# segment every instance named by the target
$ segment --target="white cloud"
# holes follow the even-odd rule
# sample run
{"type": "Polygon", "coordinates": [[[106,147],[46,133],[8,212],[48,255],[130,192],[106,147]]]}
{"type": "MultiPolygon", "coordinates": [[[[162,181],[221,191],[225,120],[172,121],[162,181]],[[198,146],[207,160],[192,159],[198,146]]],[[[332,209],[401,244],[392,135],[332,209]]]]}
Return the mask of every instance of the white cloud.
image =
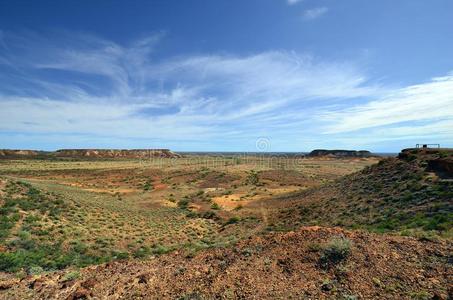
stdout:
{"type": "Polygon", "coordinates": [[[226,141],[242,141],[259,136],[267,136],[274,140],[273,145],[293,143],[304,149],[322,139],[331,142],[346,141],[355,144],[404,139],[408,137],[435,136],[440,139],[453,140],[450,127],[453,117],[453,74],[416,85],[397,88],[390,88],[372,84],[360,66],[352,62],[324,61],[310,55],[284,51],[274,51],[245,56],[229,55],[195,55],[154,60],[153,55],[161,37],[154,35],[126,46],[85,35],[71,35],[70,43],[64,38],[59,42],[35,36],[11,37],[4,33],[3,40],[10,50],[0,51],[0,58],[11,68],[0,72],[0,78],[4,84],[0,90],[0,133],[17,132],[25,134],[64,135],[76,134],[85,136],[87,140],[96,138],[118,142],[122,139],[155,139],[159,141],[180,140],[204,143],[208,140],[220,145],[226,141]]]}
{"type": "Polygon", "coordinates": [[[294,5],[299,3],[303,1],[304,0],[287,0],[288,5],[294,5]]]}
{"type": "MultiPolygon", "coordinates": [[[[392,125],[404,122],[417,122],[426,121],[435,122],[439,120],[453,120],[453,75],[449,75],[441,78],[435,78],[426,83],[410,86],[395,90],[382,97],[366,103],[334,111],[324,112],[320,115],[323,119],[333,122],[328,127],[326,133],[332,133],[349,132],[367,128],[392,125]]],[[[400,135],[401,135],[410,128],[412,133],[417,125],[407,126],[403,126],[397,125],[400,135]]],[[[424,125],[417,129],[421,132],[433,127],[424,125]]],[[[450,132],[453,138],[453,127],[451,127],[450,132]]]]}
{"type": "Polygon", "coordinates": [[[322,16],[328,12],[328,8],[326,7],[318,7],[316,8],[315,8],[304,11],[303,15],[303,19],[307,21],[316,19],[322,16]]]}

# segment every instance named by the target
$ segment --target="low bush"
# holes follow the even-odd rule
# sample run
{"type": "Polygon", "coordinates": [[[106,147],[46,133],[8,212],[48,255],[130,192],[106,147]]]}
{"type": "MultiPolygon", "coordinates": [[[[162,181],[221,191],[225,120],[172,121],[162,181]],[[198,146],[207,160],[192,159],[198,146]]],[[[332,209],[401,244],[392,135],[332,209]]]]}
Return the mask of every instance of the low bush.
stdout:
{"type": "Polygon", "coordinates": [[[152,190],[153,188],[152,183],[149,181],[147,181],[143,186],[143,190],[146,191],[152,190]]]}
{"type": "Polygon", "coordinates": [[[211,209],[218,210],[220,209],[220,207],[217,203],[213,203],[211,206],[211,209]]]}
{"type": "Polygon", "coordinates": [[[215,212],[211,211],[207,211],[203,213],[199,216],[202,218],[207,219],[217,219],[219,218],[215,212]]]}
{"type": "Polygon", "coordinates": [[[334,238],[325,245],[322,250],[322,254],[320,258],[320,263],[322,267],[327,267],[338,264],[344,260],[350,255],[351,251],[351,242],[349,239],[341,237],[342,238],[334,238]]]}
{"type": "Polygon", "coordinates": [[[238,223],[240,220],[240,218],[236,216],[229,218],[225,224],[226,225],[238,223]]]}
{"type": "Polygon", "coordinates": [[[71,281],[79,278],[80,276],[80,275],[79,271],[71,271],[67,273],[63,276],[62,281],[71,281]]]}
{"type": "Polygon", "coordinates": [[[189,202],[189,200],[185,199],[181,199],[183,200],[179,200],[177,204],[179,208],[183,209],[187,209],[189,202]]]}

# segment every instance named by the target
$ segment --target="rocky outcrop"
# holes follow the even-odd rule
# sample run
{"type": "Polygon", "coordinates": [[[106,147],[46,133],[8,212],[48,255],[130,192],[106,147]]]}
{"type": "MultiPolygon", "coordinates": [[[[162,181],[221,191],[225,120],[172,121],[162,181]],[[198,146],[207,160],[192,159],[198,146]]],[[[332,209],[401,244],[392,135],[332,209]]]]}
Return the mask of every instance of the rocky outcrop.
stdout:
{"type": "Polygon", "coordinates": [[[453,149],[449,148],[409,148],[402,150],[398,157],[403,160],[408,161],[426,161],[429,170],[437,173],[442,177],[453,178],[453,149]]]}
{"type": "Polygon", "coordinates": [[[428,167],[429,169],[443,173],[447,176],[451,178],[453,178],[453,157],[449,157],[451,158],[440,158],[428,161],[428,167]]]}
{"type": "Polygon", "coordinates": [[[58,157],[85,158],[143,158],[141,159],[150,158],[176,158],[181,156],[173,152],[168,149],[134,149],[130,150],[118,149],[63,149],[61,150],[57,150],[55,154],[58,157]]]}
{"type": "Polygon", "coordinates": [[[0,157],[3,158],[30,157],[36,156],[40,153],[38,151],[32,150],[18,150],[4,149],[0,149],[0,157]]]}
{"type": "Polygon", "coordinates": [[[307,155],[310,157],[330,156],[335,157],[371,157],[373,156],[371,152],[370,151],[362,150],[358,151],[354,150],[331,150],[321,149],[317,149],[312,151],[307,155]]]}

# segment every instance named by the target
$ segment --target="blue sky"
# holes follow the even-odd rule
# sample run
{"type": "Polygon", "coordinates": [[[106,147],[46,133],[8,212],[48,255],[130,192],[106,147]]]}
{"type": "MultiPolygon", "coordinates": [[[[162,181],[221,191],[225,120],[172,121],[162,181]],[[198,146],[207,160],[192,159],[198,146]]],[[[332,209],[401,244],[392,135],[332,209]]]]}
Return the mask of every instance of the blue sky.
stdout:
{"type": "Polygon", "coordinates": [[[420,143],[440,143],[453,148],[453,0],[381,0],[377,1],[343,0],[170,1],[101,1],[0,1],[0,148],[19,148],[53,150],[60,148],[168,148],[180,151],[260,151],[264,140],[266,151],[308,151],[315,148],[367,149],[380,152],[391,152],[420,143]]]}

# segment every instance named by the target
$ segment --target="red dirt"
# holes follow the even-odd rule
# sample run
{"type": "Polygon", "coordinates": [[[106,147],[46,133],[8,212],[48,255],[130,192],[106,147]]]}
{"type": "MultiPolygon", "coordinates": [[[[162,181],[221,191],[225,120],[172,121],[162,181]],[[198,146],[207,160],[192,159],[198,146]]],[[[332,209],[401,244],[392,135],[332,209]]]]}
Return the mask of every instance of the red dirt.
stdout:
{"type": "Polygon", "coordinates": [[[453,273],[451,263],[452,242],[446,241],[420,241],[409,237],[377,235],[359,231],[347,231],[337,228],[304,227],[295,232],[269,234],[264,236],[256,236],[240,242],[233,248],[218,248],[201,251],[191,259],[179,251],[145,261],[121,261],[82,269],[78,279],[64,282],[64,271],[34,277],[30,276],[19,281],[10,276],[0,281],[0,298],[5,299],[148,299],[266,299],[283,298],[324,299],[328,298],[339,299],[355,296],[359,299],[405,299],[418,298],[447,299],[453,292],[453,273]],[[351,253],[345,261],[326,269],[320,266],[319,261],[323,246],[334,237],[346,237],[352,242],[351,253]]]}

